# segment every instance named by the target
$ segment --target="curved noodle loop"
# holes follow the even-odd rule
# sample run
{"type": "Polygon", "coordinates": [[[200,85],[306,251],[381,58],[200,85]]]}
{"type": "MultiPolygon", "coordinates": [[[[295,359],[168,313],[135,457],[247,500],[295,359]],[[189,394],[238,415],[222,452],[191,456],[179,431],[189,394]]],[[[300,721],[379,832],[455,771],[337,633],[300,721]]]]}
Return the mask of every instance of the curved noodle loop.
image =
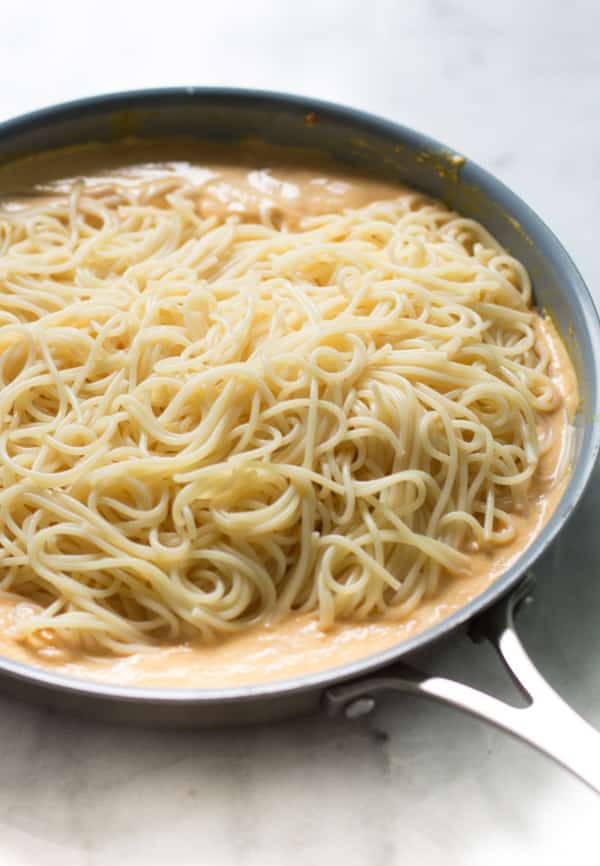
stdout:
{"type": "Polygon", "coordinates": [[[206,640],[294,610],[317,611],[324,628],[339,618],[366,618],[394,607],[401,616],[434,592],[443,575],[467,573],[470,550],[506,543],[514,533],[512,514],[525,506],[540,454],[537,428],[540,416],[555,409],[560,398],[548,374],[550,357],[537,330],[527,273],[481,226],[414,192],[335,215],[306,218],[298,227],[276,226],[267,211],[261,223],[202,216],[202,191],[183,176],[134,184],[72,185],[67,191],[0,213],[0,590],[25,600],[14,623],[19,640],[68,641],[91,651],[134,652],[160,641],[206,640]]]}

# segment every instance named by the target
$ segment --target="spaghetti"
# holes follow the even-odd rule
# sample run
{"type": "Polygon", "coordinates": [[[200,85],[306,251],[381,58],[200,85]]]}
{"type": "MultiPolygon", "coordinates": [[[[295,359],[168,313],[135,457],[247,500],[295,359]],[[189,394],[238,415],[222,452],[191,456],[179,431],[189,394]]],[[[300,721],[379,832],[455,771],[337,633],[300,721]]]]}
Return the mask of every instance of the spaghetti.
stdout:
{"type": "Polygon", "coordinates": [[[324,629],[339,620],[408,614],[450,575],[466,575],[472,551],[500,548],[515,537],[514,516],[526,508],[541,456],[551,445],[543,420],[561,405],[525,267],[506,253],[482,226],[413,191],[401,191],[397,198],[289,222],[280,208],[265,206],[253,216],[206,214],[204,183],[173,170],[158,178],[61,185],[60,192],[1,210],[0,222],[0,590],[17,601],[14,637],[40,647],[56,640],[91,652],[134,653],[162,642],[204,641],[297,611],[316,612],[324,629]]]}

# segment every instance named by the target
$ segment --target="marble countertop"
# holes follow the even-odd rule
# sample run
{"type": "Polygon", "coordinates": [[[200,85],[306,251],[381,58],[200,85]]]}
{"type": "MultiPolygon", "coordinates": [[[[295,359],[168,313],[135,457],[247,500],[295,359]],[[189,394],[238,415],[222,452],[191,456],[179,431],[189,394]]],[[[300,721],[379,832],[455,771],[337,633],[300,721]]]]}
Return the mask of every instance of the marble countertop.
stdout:
{"type": "MultiPolygon", "coordinates": [[[[193,863],[307,866],[329,862],[346,866],[555,864],[596,862],[598,800],[579,783],[525,746],[453,710],[407,698],[386,698],[370,719],[352,723],[316,717],[277,726],[231,731],[171,732],[121,728],[81,721],[0,697],[0,866],[126,866],[193,863]]],[[[489,168],[529,202],[564,241],[600,303],[600,197],[597,190],[600,173],[600,6],[593,0],[566,4],[513,0],[410,0],[366,3],[323,0],[198,3],[189,2],[72,4],[71,0],[5,5],[0,33],[1,119],[54,102],[104,91],[175,84],[221,84],[282,89],[340,101],[394,118],[439,138],[489,168]]],[[[538,567],[536,601],[520,620],[524,642],[548,679],[575,708],[600,728],[600,583],[598,579],[600,474],[598,470],[586,497],[566,531],[538,567]]],[[[457,638],[428,662],[445,672],[508,694],[505,677],[491,650],[457,638]]]]}

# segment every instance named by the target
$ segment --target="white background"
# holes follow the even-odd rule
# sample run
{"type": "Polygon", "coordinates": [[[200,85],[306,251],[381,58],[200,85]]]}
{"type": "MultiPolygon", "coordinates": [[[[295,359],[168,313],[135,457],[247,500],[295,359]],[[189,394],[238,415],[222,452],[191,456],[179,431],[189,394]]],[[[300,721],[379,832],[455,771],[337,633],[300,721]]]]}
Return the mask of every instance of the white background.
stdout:
{"type": "MultiPolygon", "coordinates": [[[[388,698],[368,723],[332,722],[318,717],[275,727],[227,732],[151,732],[80,722],[0,697],[0,866],[104,866],[207,863],[211,864],[390,866],[397,864],[591,864],[597,862],[598,801],[583,787],[523,745],[440,706],[399,698],[388,698]]],[[[439,138],[492,170],[532,205],[564,241],[600,301],[600,49],[600,5],[596,2],[450,0],[333,2],[326,0],[212,0],[208,2],[73,2],[3,3],[0,33],[0,120],[54,102],[102,92],[152,86],[218,84],[278,89],[336,100],[391,117],[439,138]]],[[[520,619],[525,642],[547,677],[578,710],[600,727],[600,598],[598,518],[600,477],[599,471],[581,507],[561,539],[538,568],[536,603],[520,619]]],[[[510,693],[491,651],[457,638],[444,652],[426,660],[432,667],[510,693]]]]}

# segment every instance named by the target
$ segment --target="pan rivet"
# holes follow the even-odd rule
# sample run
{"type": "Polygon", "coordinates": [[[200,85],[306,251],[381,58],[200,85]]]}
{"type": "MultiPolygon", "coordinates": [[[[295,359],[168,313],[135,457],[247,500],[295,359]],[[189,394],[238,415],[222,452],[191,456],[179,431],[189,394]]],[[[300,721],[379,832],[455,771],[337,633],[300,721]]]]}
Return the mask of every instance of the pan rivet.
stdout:
{"type": "Polygon", "coordinates": [[[375,708],[375,700],[371,697],[367,696],[353,700],[346,706],[345,711],[346,718],[353,720],[368,714],[375,708]]]}

